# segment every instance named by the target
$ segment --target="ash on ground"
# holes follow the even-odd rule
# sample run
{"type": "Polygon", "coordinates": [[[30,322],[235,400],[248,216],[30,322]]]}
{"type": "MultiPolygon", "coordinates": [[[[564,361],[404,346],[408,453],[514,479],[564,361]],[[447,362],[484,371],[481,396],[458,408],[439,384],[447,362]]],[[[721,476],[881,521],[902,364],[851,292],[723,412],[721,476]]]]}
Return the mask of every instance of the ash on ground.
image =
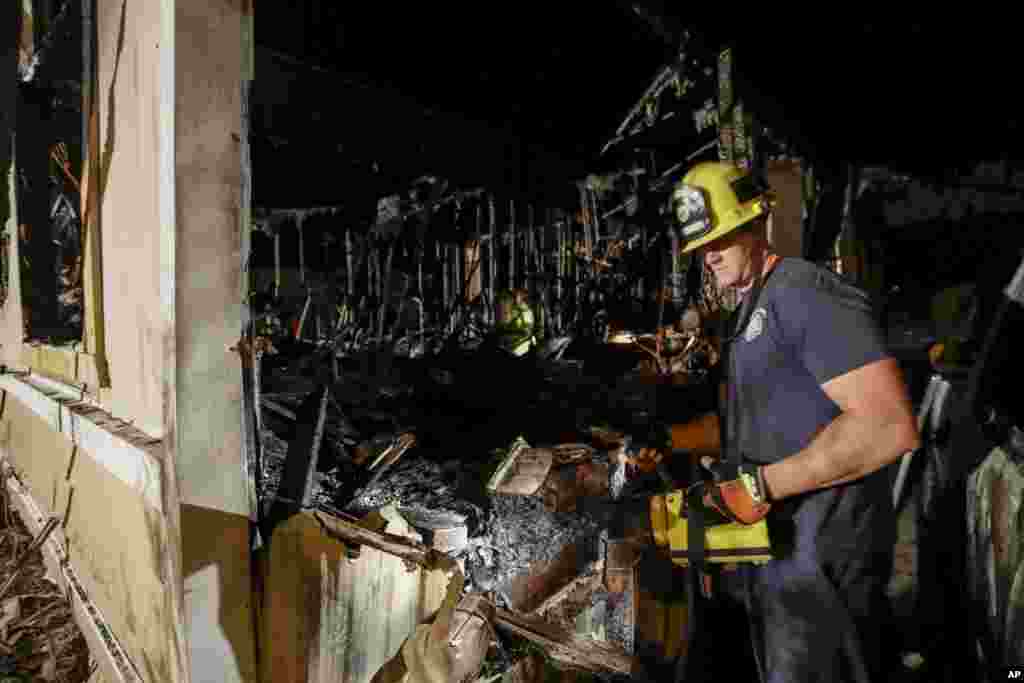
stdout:
{"type": "MultiPolygon", "coordinates": [[[[434,530],[465,526],[469,540],[451,555],[465,564],[467,591],[493,592],[510,607],[505,594],[513,579],[526,573],[538,564],[553,560],[566,546],[585,540],[592,544],[595,555],[603,526],[597,518],[581,513],[548,511],[539,497],[487,494],[484,481],[485,464],[469,459],[440,461],[411,452],[377,483],[358,492],[351,501],[337,500],[334,495],[343,489],[340,478],[330,471],[318,473],[314,493],[315,504],[326,512],[342,511],[359,516],[393,503],[402,515],[428,538],[434,530]]],[[[272,500],[281,479],[288,445],[270,430],[264,430],[261,498],[272,500]]],[[[597,454],[595,461],[605,460],[603,454],[597,454]]]]}
{"type": "Polygon", "coordinates": [[[553,513],[547,510],[539,498],[516,496],[492,496],[491,522],[488,534],[471,540],[471,550],[466,558],[467,570],[475,589],[483,591],[502,590],[516,577],[526,573],[536,564],[553,560],[564,548],[583,539],[598,540],[601,528],[595,520],[585,515],[573,513],[553,513]]]}
{"type": "Polygon", "coordinates": [[[582,514],[549,512],[539,497],[487,495],[479,466],[474,462],[450,461],[439,463],[420,456],[398,464],[393,472],[371,489],[364,490],[346,509],[359,515],[392,503],[415,526],[426,531],[463,524],[468,530],[468,543],[453,556],[465,562],[468,590],[503,592],[513,578],[527,572],[536,564],[552,560],[568,545],[588,537],[597,539],[601,529],[596,520],[582,514]]]}

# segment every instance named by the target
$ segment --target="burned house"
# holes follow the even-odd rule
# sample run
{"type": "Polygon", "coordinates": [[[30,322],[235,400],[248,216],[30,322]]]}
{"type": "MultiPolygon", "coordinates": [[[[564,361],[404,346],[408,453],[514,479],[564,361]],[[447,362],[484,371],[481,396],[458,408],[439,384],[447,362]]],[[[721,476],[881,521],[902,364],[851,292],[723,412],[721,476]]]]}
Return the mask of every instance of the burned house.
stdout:
{"type": "Polygon", "coordinates": [[[779,16],[746,26],[705,11],[678,17],[655,1],[546,9],[357,8],[323,2],[18,0],[0,11],[10,30],[0,52],[15,75],[0,89],[0,306],[0,466],[3,478],[0,556],[0,658],[16,674],[110,681],[368,681],[444,600],[451,567],[498,608],[482,680],[568,680],[674,674],[695,629],[692,574],[658,556],[611,567],[606,516],[553,490],[494,488],[495,465],[513,448],[533,451],[585,493],[600,479],[604,496],[625,500],[638,486],[664,492],[693,478],[687,457],[669,469],[642,460],[652,425],[681,424],[716,407],[709,375],[720,351],[715,322],[735,307],[734,292],[717,290],[702,261],[685,256],[665,208],[674,183],[697,161],[726,160],[758,170],[777,195],[769,229],[775,249],[842,272],[873,294],[919,410],[925,447],[890,468],[902,526],[891,593],[907,680],[928,666],[966,681],[1019,657],[1019,458],[1012,392],[993,378],[1012,365],[1019,301],[1011,282],[1021,261],[1023,199],[1017,114],[979,106],[1003,90],[1009,47],[999,42],[970,58],[942,47],[973,29],[951,22],[855,22],[830,35],[809,34],[798,19],[779,16]]]}

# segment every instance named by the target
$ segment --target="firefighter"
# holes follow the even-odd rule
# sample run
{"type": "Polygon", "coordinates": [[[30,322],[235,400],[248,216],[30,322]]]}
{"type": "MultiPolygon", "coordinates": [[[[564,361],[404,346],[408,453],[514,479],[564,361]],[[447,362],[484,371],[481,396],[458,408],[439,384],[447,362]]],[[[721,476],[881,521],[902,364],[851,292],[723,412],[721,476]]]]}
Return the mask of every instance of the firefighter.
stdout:
{"type": "Polygon", "coordinates": [[[749,614],[755,657],[763,683],[884,680],[882,632],[888,604],[884,590],[892,567],[896,529],[887,466],[918,446],[919,438],[906,386],[897,362],[887,350],[866,293],[831,272],[799,258],[780,258],[773,250],[766,231],[773,198],[757,177],[729,163],[696,164],[673,190],[672,209],[688,253],[697,249],[721,288],[736,288],[742,300],[723,333],[722,378],[724,382],[724,447],[720,458],[704,460],[716,477],[687,496],[708,512],[747,525],[766,519],[773,538],[773,560],[762,565],[742,564],[731,579],[749,614]]]}

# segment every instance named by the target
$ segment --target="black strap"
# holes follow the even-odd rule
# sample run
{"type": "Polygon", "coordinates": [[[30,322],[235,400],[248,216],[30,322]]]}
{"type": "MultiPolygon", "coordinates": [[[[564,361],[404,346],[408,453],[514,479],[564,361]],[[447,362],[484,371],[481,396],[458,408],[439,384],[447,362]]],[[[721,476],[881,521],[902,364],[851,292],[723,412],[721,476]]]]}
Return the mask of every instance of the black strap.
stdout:
{"type": "MultiPolygon", "coordinates": [[[[705,542],[706,521],[699,488],[693,489],[692,485],[702,480],[699,463],[693,459],[692,466],[691,488],[686,495],[688,572],[687,597],[689,610],[688,631],[689,652],[677,662],[676,683],[692,683],[709,680],[711,659],[708,655],[708,635],[703,625],[703,612],[705,605],[703,594],[702,575],[707,569],[705,542]]],[[[731,345],[743,332],[749,323],[770,273],[756,278],[751,294],[742,304],[734,328],[729,331],[728,322],[734,319],[731,315],[724,323],[721,337],[723,358],[728,364],[725,377],[729,387],[734,376],[731,345]]],[[[729,446],[731,441],[735,439],[738,416],[732,401],[728,401],[724,409],[725,419],[720,422],[721,438],[723,458],[730,459],[729,446]]],[[[738,463],[738,451],[734,458],[738,463]]]]}
{"type": "MultiPolygon", "coordinates": [[[[685,500],[687,519],[687,553],[689,565],[687,575],[688,629],[687,637],[689,645],[686,655],[681,655],[677,666],[676,677],[677,683],[692,683],[707,679],[709,658],[704,655],[708,643],[706,630],[704,626],[703,611],[705,607],[703,596],[702,575],[706,568],[705,539],[705,522],[703,506],[700,500],[700,488],[694,488],[691,483],[691,488],[687,490],[685,500]]],[[[700,465],[693,460],[691,466],[693,483],[700,481],[700,465]]]]}
{"type": "Polygon", "coordinates": [[[735,364],[732,346],[749,324],[767,282],[778,267],[778,264],[768,272],[756,278],[749,296],[741,304],[734,328],[730,331],[728,327],[728,321],[733,320],[733,315],[727,321],[723,331],[722,346],[723,359],[728,363],[724,377],[727,384],[726,406],[719,409],[724,415],[724,419],[720,421],[721,431],[720,436],[723,460],[735,462],[739,464],[742,460],[738,451],[733,452],[732,442],[736,441],[739,422],[739,416],[733,401],[729,400],[734,391],[733,382],[735,375],[735,364]]]}

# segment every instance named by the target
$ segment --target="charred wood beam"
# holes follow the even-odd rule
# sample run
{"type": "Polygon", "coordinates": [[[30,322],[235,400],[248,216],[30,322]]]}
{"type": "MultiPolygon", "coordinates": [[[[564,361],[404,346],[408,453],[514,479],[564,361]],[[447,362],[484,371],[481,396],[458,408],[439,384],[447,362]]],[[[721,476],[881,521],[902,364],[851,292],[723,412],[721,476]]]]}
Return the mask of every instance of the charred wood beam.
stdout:
{"type": "Polygon", "coordinates": [[[628,676],[640,670],[638,661],[611,644],[580,636],[570,631],[537,619],[530,618],[507,610],[499,609],[496,614],[495,621],[498,627],[541,646],[554,660],[569,668],[598,673],[620,674],[628,676]]]}
{"type": "MultiPolygon", "coordinates": [[[[345,501],[343,508],[348,509],[354,499],[363,491],[376,485],[391,468],[396,463],[416,444],[416,437],[409,432],[398,436],[377,455],[373,458],[372,462],[365,463],[365,469],[342,486],[334,500],[345,501]]],[[[364,464],[357,459],[357,463],[364,464]]]]}
{"type": "Polygon", "coordinates": [[[311,505],[318,459],[326,424],[327,409],[330,402],[330,390],[326,385],[310,394],[299,408],[296,415],[297,423],[296,436],[290,443],[279,488],[266,522],[264,538],[270,538],[276,525],[311,505]]]}
{"type": "Polygon", "coordinates": [[[488,307],[485,320],[491,323],[495,322],[494,306],[496,299],[496,284],[497,254],[498,244],[497,240],[496,211],[495,201],[493,196],[489,196],[488,200],[489,214],[489,229],[490,239],[488,244],[489,264],[487,298],[488,307]]]}
{"type": "Polygon", "coordinates": [[[508,239],[510,244],[508,282],[509,281],[509,290],[516,288],[516,240],[517,236],[516,229],[516,223],[515,204],[514,200],[510,200],[509,205],[509,228],[508,239]]]}
{"type": "Polygon", "coordinates": [[[588,595],[594,593],[600,588],[604,565],[603,559],[591,563],[577,576],[544,600],[535,608],[529,611],[529,616],[544,617],[549,612],[563,603],[571,596],[579,591],[585,591],[588,595]]]}
{"type": "Polygon", "coordinates": [[[262,396],[260,402],[262,406],[279,415],[293,421],[297,419],[296,414],[289,409],[272,400],[262,396]]]}
{"type": "Polygon", "coordinates": [[[338,516],[318,511],[313,513],[327,534],[343,542],[358,545],[365,545],[428,569],[444,566],[447,558],[421,543],[405,537],[383,532],[374,531],[358,525],[354,519],[344,519],[338,516]]]}
{"type": "MultiPolygon", "coordinates": [[[[558,662],[567,667],[598,673],[608,673],[628,675],[639,670],[638,661],[610,644],[579,636],[572,632],[538,619],[499,609],[494,620],[498,627],[541,646],[558,662]]],[[[350,520],[316,511],[315,516],[327,534],[346,543],[368,546],[428,569],[450,566],[451,560],[435,550],[408,538],[367,529],[350,520]]]]}

